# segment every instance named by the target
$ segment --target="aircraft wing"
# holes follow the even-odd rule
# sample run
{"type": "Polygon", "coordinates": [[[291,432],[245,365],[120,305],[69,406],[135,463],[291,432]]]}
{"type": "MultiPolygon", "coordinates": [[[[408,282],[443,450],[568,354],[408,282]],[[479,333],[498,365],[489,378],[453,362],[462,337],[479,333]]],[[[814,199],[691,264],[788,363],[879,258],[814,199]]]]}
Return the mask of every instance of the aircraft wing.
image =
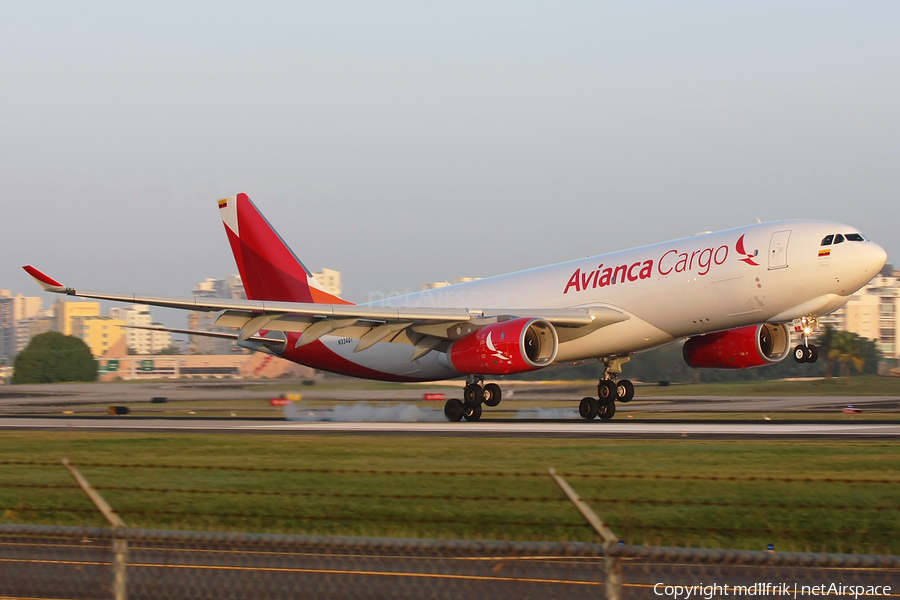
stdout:
{"type": "MultiPolygon", "coordinates": [[[[214,331],[172,328],[156,325],[121,325],[121,328],[130,329],[136,329],[152,331],[158,331],[196,336],[212,337],[237,341],[238,337],[237,333],[218,332],[214,331]]],[[[259,335],[255,335],[248,338],[252,341],[265,342],[271,342],[272,338],[267,338],[259,335]]]]}
{"type": "MultiPolygon", "coordinates": [[[[325,335],[336,335],[361,339],[355,351],[362,351],[381,341],[400,342],[431,349],[441,342],[455,340],[483,326],[511,317],[541,318],[564,330],[560,332],[561,341],[580,337],[601,327],[629,319],[627,314],[613,307],[603,306],[545,309],[510,309],[362,306],[350,304],[323,304],[192,297],[183,298],[121,293],[82,291],[64,285],[31,266],[25,266],[26,270],[45,291],[79,297],[197,311],[220,312],[216,325],[239,329],[236,339],[241,342],[251,339],[262,330],[304,333],[297,346],[310,343],[325,335]]],[[[183,331],[195,335],[204,335],[209,333],[183,331]]]]}

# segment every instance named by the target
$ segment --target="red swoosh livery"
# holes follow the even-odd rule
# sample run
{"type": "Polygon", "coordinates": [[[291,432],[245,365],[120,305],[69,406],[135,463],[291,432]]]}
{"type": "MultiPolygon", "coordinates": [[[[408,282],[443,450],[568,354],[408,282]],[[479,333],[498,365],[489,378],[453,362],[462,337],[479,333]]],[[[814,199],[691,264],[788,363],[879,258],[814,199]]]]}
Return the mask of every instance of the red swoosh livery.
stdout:
{"type": "Polygon", "coordinates": [[[760,266],[754,259],[754,255],[747,253],[744,248],[744,234],[738,239],[735,245],[735,249],[737,254],[744,255],[744,257],[739,259],[740,261],[753,266],[760,266]]]}

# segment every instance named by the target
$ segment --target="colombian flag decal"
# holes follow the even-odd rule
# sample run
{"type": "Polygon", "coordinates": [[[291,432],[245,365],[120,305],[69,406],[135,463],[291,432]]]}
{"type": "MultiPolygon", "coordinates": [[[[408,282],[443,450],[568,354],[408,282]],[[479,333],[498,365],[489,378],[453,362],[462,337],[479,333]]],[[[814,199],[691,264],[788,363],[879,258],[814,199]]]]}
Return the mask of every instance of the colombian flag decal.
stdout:
{"type": "Polygon", "coordinates": [[[218,201],[218,208],[221,209],[226,208],[227,206],[227,199],[222,199],[218,201]]]}
{"type": "MultiPolygon", "coordinates": [[[[818,257],[826,257],[830,256],[831,249],[823,249],[818,251],[818,257]]],[[[220,205],[221,207],[221,202],[220,205]]]]}

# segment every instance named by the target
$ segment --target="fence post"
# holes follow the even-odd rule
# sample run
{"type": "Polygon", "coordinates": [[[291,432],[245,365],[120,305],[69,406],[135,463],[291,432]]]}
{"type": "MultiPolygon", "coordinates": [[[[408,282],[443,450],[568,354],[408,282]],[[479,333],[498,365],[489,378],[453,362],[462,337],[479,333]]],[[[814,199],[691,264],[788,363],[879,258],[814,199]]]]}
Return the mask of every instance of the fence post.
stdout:
{"type": "Polygon", "coordinates": [[[127,528],[123,521],[96,490],[89,483],[74,466],[70,464],[67,458],[63,458],[62,463],[67,469],[81,488],[109,522],[113,529],[114,575],[114,583],[113,588],[115,600],[127,600],[126,586],[127,582],[126,574],[127,558],[127,540],[120,537],[120,530],[127,528]]]}
{"type": "Polygon", "coordinates": [[[622,582],[621,559],[617,557],[611,557],[609,551],[610,547],[618,544],[618,538],[612,531],[575,491],[572,487],[559,476],[551,466],[547,471],[557,484],[576,508],[600,536],[604,543],[604,563],[606,574],[606,599],[611,600],[622,600],[622,582]]]}

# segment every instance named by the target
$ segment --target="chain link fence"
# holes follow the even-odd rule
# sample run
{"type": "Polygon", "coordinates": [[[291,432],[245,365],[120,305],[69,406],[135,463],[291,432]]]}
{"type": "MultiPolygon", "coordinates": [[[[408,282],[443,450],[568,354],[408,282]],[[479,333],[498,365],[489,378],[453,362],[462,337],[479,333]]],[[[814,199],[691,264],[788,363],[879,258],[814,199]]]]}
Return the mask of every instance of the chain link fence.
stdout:
{"type": "Polygon", "coordinates": [[[757,544],[761,535],[806,540],[806,545],[844,535],[875,548],[893,548],[898,511],[896,491],[900,482],[892,479],[771,478],[585,473],[417,471],[98,463],[63,462],[2,461],[8,475],[0,484],[8,504],[0,509],[0,598],[461,598],[504,597],[527,598],[733,598],[900,597],[900,557],[884,555],[698,549],[634,543],[624,518],[606,524],[591,508],[650,511],[651,521],[637,521],[642,530],[679,536],[686,547],[694,532],[757,544]],[[847,485],[866,494],[825,496],[824,501],[754,499],[752,486],[759,482],[811,489],[847,485]],[[677,484],[702,485],[707,496],[625,497],[612,485],[621,480],[661,485],[673,495],[677,484]],[[545,541],[483,541],[499,534],[545,541]],[[74,520],[83,524],[108,522],[110,527],[61,526],[74,520]],[[275,527],[287,533],[239,533],[275,527]],[[589,492],[583,499],[567,480],[589,492]],[[863,528],[854,529],[855,521],[873,519],[863,528]],[[206,524],[215,531],[198,531],[194,524],[206,524]],[[802,519],[809,512],[827,519],[802,519]],[[90,469],[90,483],[78,469],[90,469]],[[775,520],[766,511],[781,511],[775,520]],[[679,513],[655,515],[675,508],[679,513]]]}
{"type": "Polygon", "coordinates": [[[831,587],[837,597],[900,597],[900,557],[855,555],[732,551],[580,543],[492,542],[343,537],[10,525],[0,525],[0,596],[12,598],[114,598],[114,539],[127,542],[126,585],[128,598],[354,598],[465,599],[495,597],[531,599],[604,598],[819,597],[831,587]],[[607,570],[609,560],[617,560],[621,583],[617,590],[608,589],[607,570]]]}

